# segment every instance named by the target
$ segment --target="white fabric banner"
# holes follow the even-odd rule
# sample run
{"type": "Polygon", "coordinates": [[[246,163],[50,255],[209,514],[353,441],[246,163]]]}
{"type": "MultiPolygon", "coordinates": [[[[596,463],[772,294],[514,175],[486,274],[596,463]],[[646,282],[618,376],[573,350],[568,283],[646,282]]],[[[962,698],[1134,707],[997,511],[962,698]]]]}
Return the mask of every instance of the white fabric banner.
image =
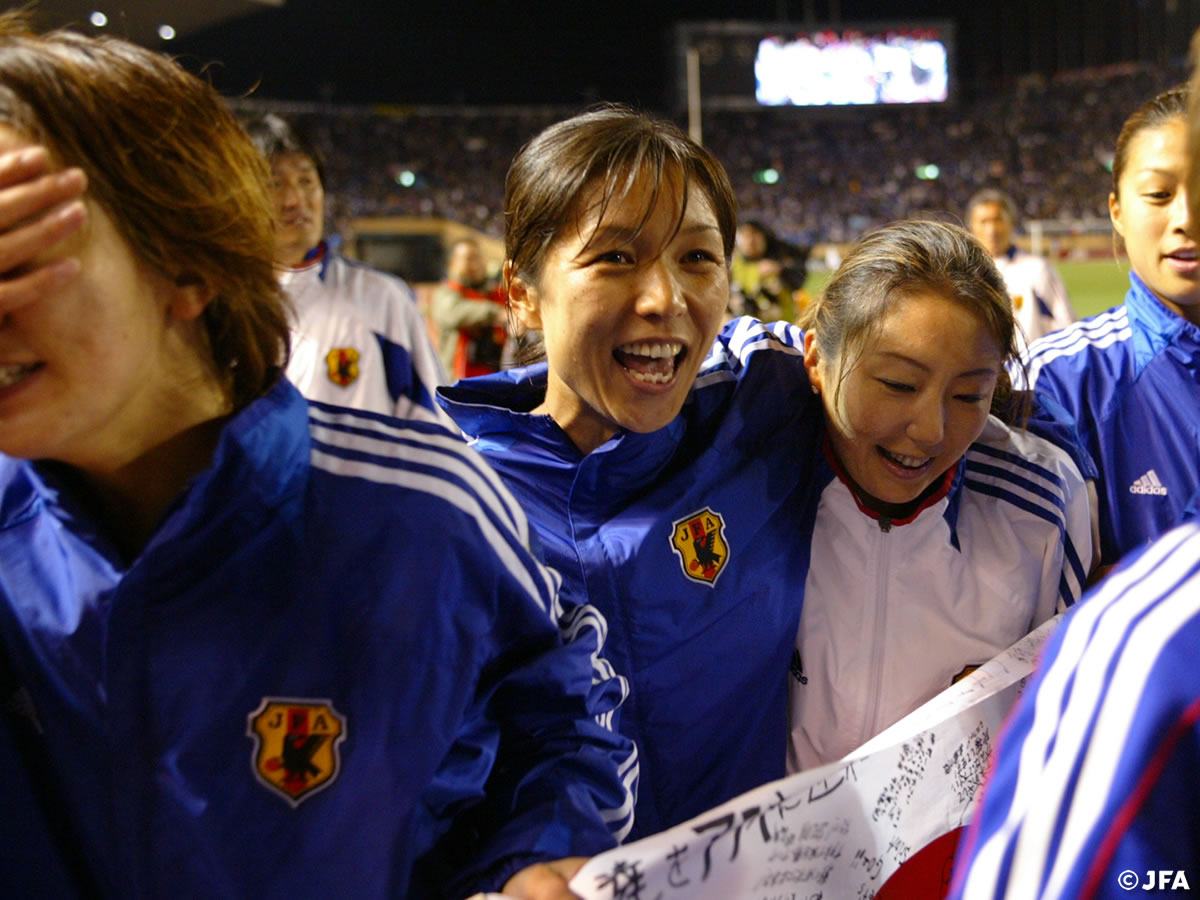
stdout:
{"type": "Polygon", "coordinates": [[[1059,623],[1056,617],[840,761],[766,784],[685,823],[592,858],[571,882],[571,889],[586,900],[806,900],[869,900],[904,862],[930,842],[964,824],[973,812],[995,736],[1033,667],[1039,648],[1059,623]]]}

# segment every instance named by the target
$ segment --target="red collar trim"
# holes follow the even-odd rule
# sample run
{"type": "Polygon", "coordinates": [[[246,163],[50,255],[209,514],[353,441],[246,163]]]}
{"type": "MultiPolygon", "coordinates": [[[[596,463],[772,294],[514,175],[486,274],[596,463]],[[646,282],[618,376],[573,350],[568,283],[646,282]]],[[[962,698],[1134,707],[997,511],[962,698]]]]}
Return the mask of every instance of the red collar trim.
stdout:
{"type": "Polygon", "coordinates": [[[288,267],[293,271],[299,271],[308,269],[323,263],[327,255],[328,249],[324,239],[306,253],[299,265],[288,267]]]}
{"type": "MultiPolygon", "coordinates": [[[[911,523],[925,510],[937,503],[948,495],[953,484],[957,466],[953,465],[944,472],[939,481],[935,481],[936,488],[927,494],[914,511],[904,518],[894,518],[890,520],[893,526],[901,526],[911,523]]],[[[864,504],[855,485],[834,455],[828,433],[823,436],[822,448],[826,459],[836,475],[847,487],[860,511],[876,521],[886,517],[864,504]]]]}

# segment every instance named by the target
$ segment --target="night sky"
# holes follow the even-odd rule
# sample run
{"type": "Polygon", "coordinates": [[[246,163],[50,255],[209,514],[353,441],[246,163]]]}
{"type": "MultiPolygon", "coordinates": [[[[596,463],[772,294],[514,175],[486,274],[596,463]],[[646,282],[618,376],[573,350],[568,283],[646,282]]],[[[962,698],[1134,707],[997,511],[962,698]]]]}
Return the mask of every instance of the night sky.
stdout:
{"type": "Polygon", "coordinates": [[[804,23],[811,12],[813,24],[826,24],[838,13],[843,24],[910,19],[951,19],[958,37],[958,74],[967,91],[986,89],[1001,79],[1031,71],[1047,72],[1127,60],[1173,61],[1183,54],[1187,36],[1200,22],[1200,4],[1188,0],[1007,0],[1003,2],[936,0],[703,0],[634,3],[599,0],[494,0],[490,2],[408,0],[288,0],[282,8],[265,10],[164,45],[192,68],[218,62],[207,71],[223,93],[285,100],[410,104],[579,104],[599,100],[623,101],[651,109],[668,109],[674,95],[670,39],[674,22],[725,20],[804,23]]]}

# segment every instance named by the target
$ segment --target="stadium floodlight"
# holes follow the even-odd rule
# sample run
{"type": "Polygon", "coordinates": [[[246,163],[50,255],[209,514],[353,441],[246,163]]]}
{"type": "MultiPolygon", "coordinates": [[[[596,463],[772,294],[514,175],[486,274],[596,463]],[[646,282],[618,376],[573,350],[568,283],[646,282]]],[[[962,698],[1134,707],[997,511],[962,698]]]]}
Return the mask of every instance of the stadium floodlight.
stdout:
{"type": "Polygon", "coordinates": [[[410,170],[403,170],[395,175],[395,182],[405,187],[412,187],[416,181],[416,175],[410,170]]]}
{"type": "Polygon", "coordinates": [[[167,41],[174,39],[176,36],[176,30],[168,24],[159,25],[158,34],[161,39],[167,41]]]}
{"type": "Polygon", "coordinates": [[[781,177],[779,172],[773,168],[766,168],[756,172],[752,176],[755,182],[768,185],[773,185],[778,183],[781,177]]]}
{"type": "Polygon", "coordinates": [[[108,17],[101,11],[97,10],[91,12],[89,18],[90,24],[97,28],[104,28],[108,23],[108,17]]]}
{"type": "Polygon", "coordinates": [[[916,165],[914,172],[915,176],[921,180],[936,180],[940,175],[940,168],[935,164],[916,165]]]}

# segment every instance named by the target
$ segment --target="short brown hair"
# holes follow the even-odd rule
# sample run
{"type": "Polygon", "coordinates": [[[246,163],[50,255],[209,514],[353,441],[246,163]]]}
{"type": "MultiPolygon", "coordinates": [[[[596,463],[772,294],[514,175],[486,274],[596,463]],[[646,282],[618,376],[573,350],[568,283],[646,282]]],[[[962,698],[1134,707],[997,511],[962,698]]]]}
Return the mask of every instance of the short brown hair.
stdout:
{"type": "MultiPolygon", "coordinates": [[[[983,319],[1007,362],[1018,358],[1017,329],[1005,284],[986,248],[964,228],[928,219],[893,223],[866,236],[850,250],[820,297],[805,308],[800,325],[814,331],[821,357],[834,367],[830,372],[833,383],[832,406],[844,421],[842,389],[844,379],[871,341],[877,337],[882,323],[900,301],[912,295],[927,292],[943,296],[975,312],[983,319]]],[[[1008,417],[1012,386],[1002,368],[992,404],[992,411],[1008,417]]]]}
{"type": "Polygon", "coordinates": [[[612,202],[621,200],[643,174],[653,180],[644,218],[649,217],[667,180],[677,175],[683,178],[682,202],[678,217],[680,223],[686,211],[688,187],[692,181],[699,185],[713,205],[727,261],[733,252],[737,219],[736,202],[728,177],[719,161],[670,122],[656,119],[620,105],[604,105],[553,125],[540,132],[518,152],[507,173],[505,189],[505,255],[511,266],[511,272],[536,281],[550,245],[579,212],[578,203],[588,188],[601,185],[598,222],[612,202]]]}
{"type": "Polygon", "coordinates": [[[0,13],[0,120],[30,139],[44,144],[63,165],[81,167],[88,177],[89,194],[102,206],[138,260],[174,281],[201,280],[215,293],[203,315],[214,367],[237,410],[265,392],[277,379],[287,352],[289,336],[285,302],[272,267],[274,247],[273,209],[266,164],[215,90],[167,57],[115,38],[93,38],[67,31],[33,34],[22,13],[0,13]]]}

